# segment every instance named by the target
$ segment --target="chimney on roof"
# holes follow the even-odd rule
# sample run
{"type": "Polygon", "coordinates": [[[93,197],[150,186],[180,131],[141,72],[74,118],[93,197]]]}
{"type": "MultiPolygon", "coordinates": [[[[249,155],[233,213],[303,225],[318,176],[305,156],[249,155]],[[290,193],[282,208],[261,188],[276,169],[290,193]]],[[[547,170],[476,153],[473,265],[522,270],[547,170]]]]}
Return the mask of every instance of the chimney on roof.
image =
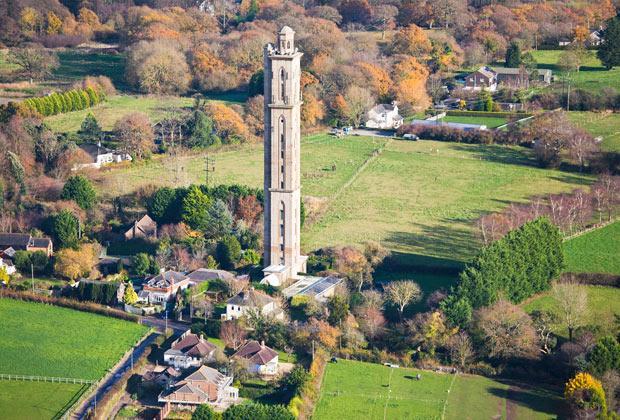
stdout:
{"type": "Polygon", "coordinates": [[[159,272],[160,274],[164,274],[166,270],[164,269],[166,268],[160,268],[159,272]]]}
{"type": "Polygon", "coordinates": [[[261,347],[265,347],[265,341],[263,340],[261,340],[261,347]]]}
{"type": "Polygon", "coordinates": [[[204,334],[202,333],[200,333],[200,340],[203,341],[204,341],[204,334]]]}

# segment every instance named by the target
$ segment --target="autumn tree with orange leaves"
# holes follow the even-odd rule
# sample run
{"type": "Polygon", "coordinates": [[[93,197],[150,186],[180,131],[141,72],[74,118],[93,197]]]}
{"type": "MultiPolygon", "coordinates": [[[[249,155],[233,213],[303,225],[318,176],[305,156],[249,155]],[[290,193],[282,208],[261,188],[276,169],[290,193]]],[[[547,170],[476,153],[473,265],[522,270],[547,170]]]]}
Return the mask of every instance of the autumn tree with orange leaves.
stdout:
{"type": "Polygon", "coordinates": [[[401,56],[398,62],[394,65],[393,72],[395,95],[401,106],[409,107],[415,111],[419,111],[428,107],[431,102],[428,94],[426,90],[426,86],[429,73],[428,69],[415,58],[410,56],[401,56]]]}

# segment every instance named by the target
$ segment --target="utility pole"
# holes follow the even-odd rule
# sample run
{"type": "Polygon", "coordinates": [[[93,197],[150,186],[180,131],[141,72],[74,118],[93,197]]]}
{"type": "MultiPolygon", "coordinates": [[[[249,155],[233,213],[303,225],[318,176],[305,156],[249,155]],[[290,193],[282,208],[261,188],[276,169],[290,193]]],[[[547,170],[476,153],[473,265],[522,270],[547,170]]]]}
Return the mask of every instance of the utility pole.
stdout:
{"type": "Polygon", "coordinates": [[[209,185],[209,173],[214,172],[215,172],[215,160],[214,158],[210,158],[208,152],[205,158],[205,164],[206,184],[207,188],[209,185]]]}
{"type": "Polygon", "coordinates": [[[34,280],[34,272],[33,265],[31,262],[31,274],[32,288],[32,292],[35,293],[34,280]]]}
{"type": "Polygon", "coordinates": [[[167,312],[167,308],[165,311],[165,326],[164,335],[166,335],[168,327],[168,321],[167,312]]]}

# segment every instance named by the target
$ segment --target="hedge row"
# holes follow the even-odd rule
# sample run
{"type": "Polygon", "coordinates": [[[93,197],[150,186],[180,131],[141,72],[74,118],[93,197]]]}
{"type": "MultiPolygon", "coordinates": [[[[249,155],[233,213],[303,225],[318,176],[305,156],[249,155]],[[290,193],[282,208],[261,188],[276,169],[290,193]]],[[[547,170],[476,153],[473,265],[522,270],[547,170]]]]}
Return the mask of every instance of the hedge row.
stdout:
{"type": "Polygon", "coordinates": [[[401,136],[407,133],[414,134],[422,139],[449,142],[472,144],[485,144],[502,143],[502,133],[490,130],[467,130],[449,127],[449,126],[439,124],[437,125],[411,125],[401,126],[398,130],[397,134],[401,136]]]}
{"type": "Polygon", "coordinates": [[[43,116],[47,116],[82,110],[97,105],[105,100],[105,95],[101,92],[99,92],[91,87],[84,89],[75,89],[60,93],[56,92],[46,96],[26,99],[23,104],[30,109],[37,112],[43,116]]]}
{"type": "Polygon", "coordinates": [[[507,118],[511,118],[513,117],[524,118],[532,115],[523,111],[507,112],[499,112],[477,111],[469,111],[453,110],[449,110],[445,112],[447,116],[456,116],[479,117],[488,117],[507,118]]]}
{"type": "Polygon", "coordinates": [[[117,292],[120,284],[116,282],[96,282],[80,281],[78,287],[71,289],[73,297],[81,301],[88,301],[98,303],[104,305],[115,305],[118,303],[117,298],[117,292]]]}
{"type": "Polygon", "coordinates": [[[514,303],[518,303],[535,294],[549,289],[552,280],[560,275],[563,265],[562,239],[559,229],[546,218],[540,218],[525,224],[519,228],[511,231],[503,238],[483,248],[479,254],[464,268],[459,277],[459,281],[449,297],[442,302],[442,308],[453,323],[461,325],[466,322],[472,311],[470,310],[492,305],[502,296],[514,303]]]}
{"type": "Polygon", "coordinates": [[[61,298],[36,294],[31,292],[23,292],[6,289],[0,289],[0,298],[9,298],[19,300],[46,304],[63,307],[86,312],[112,317],[129,321],[138,322],[140,318],[135,315],[127,313],[121,310],[107,307],[91,302],[81,302],[73,299],[61,298]]]}

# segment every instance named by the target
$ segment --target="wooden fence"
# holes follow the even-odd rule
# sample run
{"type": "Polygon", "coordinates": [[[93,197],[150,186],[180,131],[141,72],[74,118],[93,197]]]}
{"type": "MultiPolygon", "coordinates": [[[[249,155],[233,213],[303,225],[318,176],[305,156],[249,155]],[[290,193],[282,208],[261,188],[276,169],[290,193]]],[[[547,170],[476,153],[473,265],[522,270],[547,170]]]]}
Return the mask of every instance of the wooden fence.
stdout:
{"type": "Polygon", "coordinates": [[[53,377],[30,375],[26,375],[6,374],[0,373],[0,380],[30,381],[35,382],[67,383],[70,384],[92,384],[96,381],[87,379],[73,378],[67,378],[53,377]]]}

